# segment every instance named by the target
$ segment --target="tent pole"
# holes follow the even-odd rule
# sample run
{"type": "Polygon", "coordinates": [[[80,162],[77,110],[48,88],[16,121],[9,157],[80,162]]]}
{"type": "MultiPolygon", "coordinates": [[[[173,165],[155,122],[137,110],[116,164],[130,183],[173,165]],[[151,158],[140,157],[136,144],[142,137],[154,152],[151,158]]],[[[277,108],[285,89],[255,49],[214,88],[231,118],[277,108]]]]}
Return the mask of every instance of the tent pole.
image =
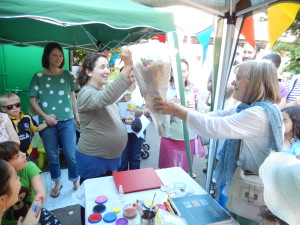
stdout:
{"type": "MultiPolygon", "coordinates": [[[[172,55],[171,59],[172,63],[173,73],[174,79],[175,81],[177,77],[178,78],[177,82],[179,89],[179,93],[181,104],[181,105],[185,106],[185,100],[183,83],[182,76],[181,65],[179,53],[179,49],[177,33],[175,32],[171,32],[173,33],[167,33],[168,41],[170,46],[175,48],[177,50],[175,57],[172,55]],[[178,74],[177,75],[177,76],[174,75],[178,74]]],[[[185,143],[186,150],[186,154],[188,161],[189,171],[191,178],[193,174],[192,168],[192,164],[190,146],[189,136],[187,126],[185,122],[183,120],[183,131],[185,143]]]]}
{"type": "MultiPolygon", "coordinates": [[[[221,54],[220,56],[221,51],[220,50],[222,47],[223,34],[224,26],[224,18],[218,18],[216,24],[216,30],[214,46],[214,55],[213,64],[212,85],[212,93],[211,97],[212,99],[211,110],[214,110],[216,103],[216,87],[218,78],[218,74],[220,62],[221,54]]],[[[217,144],[217,140],[215,139],[211,139],[209,145],[208,159],[207,166],[206,186],[205,188],[208,193],[209,193],[212,178],[215,162],[216,150],[218,145],[217,144]]]]}
{"type": "MultiPolygon", "coordinates": [[[[225,38],[226,37],[225,41],[222,41],[220,55],[214,56],[214,69],[218,71],[214,71],[215,75],[213,82],[213,91],[215,98],[213,102],[213,110],[223,109],[226,92],[228,78],[231,71],[231,67],[234,60],[236,50],[238,42],[240,31],[242,27],[242,22],[244,18],[238,17],[234,23],[227,23],[227,25],[224,29],[226,32],[225,38]],[[219,62],[219,67],[216,66],[219,62]],[[226,84],[222,86],[221,84],[226,84]]],[[[213,173],[216,155],[218,147],[219,141],[214,139],[210,141],[209,149],[210,149],[209,153],[208,162],[207,176],[206,183],[206,191],[210,192],[209,191],[213,173]]],[[[219,48],[220,44],[218,40],[220,37],[221,39],[223,34],[220,30],[224,27],[220,26],[219,32],[216,36],[216,40],[215,47],[219,48]]]]}

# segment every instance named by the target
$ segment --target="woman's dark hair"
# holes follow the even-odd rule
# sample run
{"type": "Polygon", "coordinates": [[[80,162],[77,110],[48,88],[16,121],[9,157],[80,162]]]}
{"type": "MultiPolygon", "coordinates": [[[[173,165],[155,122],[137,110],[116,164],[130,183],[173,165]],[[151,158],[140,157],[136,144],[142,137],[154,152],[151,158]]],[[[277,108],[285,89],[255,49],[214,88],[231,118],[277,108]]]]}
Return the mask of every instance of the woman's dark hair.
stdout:
{"type": "Polygon", "coordinates": [[[267,206],[262,206],[260,209],[260,214],[259,214],[263,219],[264,220],[268,221],[269,222],[279,222],[280,225],[288,225],[288,223],[287,223],[276,216],[269,210],[267,206]]]}
{"type": "Polygon", "coordinates": [[[298,106],[289,106],[291,107],[286,107],[281,110],[282,112],[286,112],[289,116],[292,121],[293,125],[292,132],[292,138],[296,139],[300,138],[300,107],[298,106]]]}
{"type": "Polygon", "coordinates": [[[42,58],[42,66],[45,68],[49,68],[49,56],[50,54],[55,48],[61,51],[63,55],[63,60],[60,66],[58,67],[61,68],[64,66],[65,62],[63,51],[62,47],[57,43],[53,42],[51,42],[49,43],[45,46],[42,58]]]}
{"type": "Polygon", "coordinates": [[[80,87],[82,87],[87,83],[90,78],[87,74],[86,71],[86,70],[93,71],[95,67],[96,61],[99,59],[97,58],[103,57],[107,59],[107,56],[103,53],[92,53],[87,56],[82,64],[81,68],[80,69],[77,74],[77,83],[78,83],[80,87]]]}
{"type": "Polygon", "coordinates": [[[0,196],[5,195],[10,195],[11,191],[10,188],[10,184],[9,180],[10,180],[12,174],[11,173],[12,169],[8,162],[4,161],[5,160],[0,159],[0,175],[1,173],[0,180],[0,196]]]}
{"type": "Polygon", "coordinates": [[[14,155],[18,154],[20,147],[21,146],[17,143],[13,141],[5,141],[0,143],[0,159],[7,161],[11,160],[14,155]]]}
{"type": "MultiPolygon", "coordinates": [[[[173,87],[174,85],[174,80],[173,71],[171,67],[170,78],[169,82],[173,87]]],[[[185,63],[187,65],[188,71],[189,69],[189,62],[188,64],[187,60],[183,59],[181,59],[181,63],[185,63]]],[[[184,84],[184,88],[185,87],[189,86],[190,82],[189,82],[188,78],[187,78],[184,83],[183,86],[184,84]]]]}

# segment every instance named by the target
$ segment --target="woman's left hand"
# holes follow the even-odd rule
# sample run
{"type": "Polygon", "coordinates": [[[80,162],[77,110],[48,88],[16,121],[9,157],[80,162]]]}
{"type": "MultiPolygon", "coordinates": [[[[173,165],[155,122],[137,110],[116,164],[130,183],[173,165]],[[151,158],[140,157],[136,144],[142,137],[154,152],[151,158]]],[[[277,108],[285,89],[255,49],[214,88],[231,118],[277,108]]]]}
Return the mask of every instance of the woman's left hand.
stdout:
{"type": "Polygon", "coordinates": [[[127,46],[123,46],[121,49],[121,58],[124,63],[124,67],[122,71],[122,72],[126,77],[130,78],[130,74],[132,70],[133,66],[133,64],[132,55],[130,50],[127,46]]]}
{"type": "Polygon", "coordinates": [[[80,120],[79,115],[76,115],[76,113],[74,117],[76,124],[76,125],[80,124],[80,120]]]}

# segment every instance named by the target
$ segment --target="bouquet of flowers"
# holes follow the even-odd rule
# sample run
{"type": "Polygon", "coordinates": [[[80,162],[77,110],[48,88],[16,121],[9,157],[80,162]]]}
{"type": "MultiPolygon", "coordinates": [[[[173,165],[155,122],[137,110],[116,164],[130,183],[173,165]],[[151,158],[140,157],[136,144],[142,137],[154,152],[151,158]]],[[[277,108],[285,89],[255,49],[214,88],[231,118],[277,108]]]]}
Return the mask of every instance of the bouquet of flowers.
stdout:
{"type": "Polygon", "coordinates": [[[133,61],[133,66],[134,74],[138,82],[139,86],[150,112],[153,121],[155,126],[158,130],[160,135],[165,136],[168,132],[169,117],[161,114],[156,113],[153,107],[155,98],[167,99],[168,85],[170,76],[171,64],[170,55],[170,51],[168,46],[162,43],[145,43],[131,46],[133,61]]]}

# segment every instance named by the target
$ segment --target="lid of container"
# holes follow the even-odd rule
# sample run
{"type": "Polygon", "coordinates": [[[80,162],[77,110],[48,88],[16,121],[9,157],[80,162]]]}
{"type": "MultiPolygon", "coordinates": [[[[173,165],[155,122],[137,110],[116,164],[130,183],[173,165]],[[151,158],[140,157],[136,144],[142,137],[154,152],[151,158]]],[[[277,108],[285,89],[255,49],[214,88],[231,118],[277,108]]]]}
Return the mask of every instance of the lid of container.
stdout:
{"type": "Polygon", "coordinates": [[[106,203],[108,199],[107,198],[106,196],[102,195],[103,196],[98,196],[95,201],[97,204],[102,204],[106,203]]]}
{"type": "Polygon", "coordinates": [[[128,220],[125,218],[120,218],[116,221],[116,225],[128,225],[128,220]]]}
{"type": "Polygon", "coordinates": [[[93,209],[93,212],[96,212],[101,213],[105,211],[106,210],[106,206],[101,204],[99,205],[95,205],[93,209]]]}
{"type": "Polygon", "coordinates": [[[108,223],[112,223],[113,222],[117,219],[117,215],[113,212],[108,212],[110,213],[106,213],[103,218],[103,221],[108,223]]]}
{"type": "Polygon", "coordinates": [[[102,217],[103,216],[99,213],[94,213],[90,215],[89,214],[88,221],[91,223],[97,223],[101,221],[102,217]]]}

